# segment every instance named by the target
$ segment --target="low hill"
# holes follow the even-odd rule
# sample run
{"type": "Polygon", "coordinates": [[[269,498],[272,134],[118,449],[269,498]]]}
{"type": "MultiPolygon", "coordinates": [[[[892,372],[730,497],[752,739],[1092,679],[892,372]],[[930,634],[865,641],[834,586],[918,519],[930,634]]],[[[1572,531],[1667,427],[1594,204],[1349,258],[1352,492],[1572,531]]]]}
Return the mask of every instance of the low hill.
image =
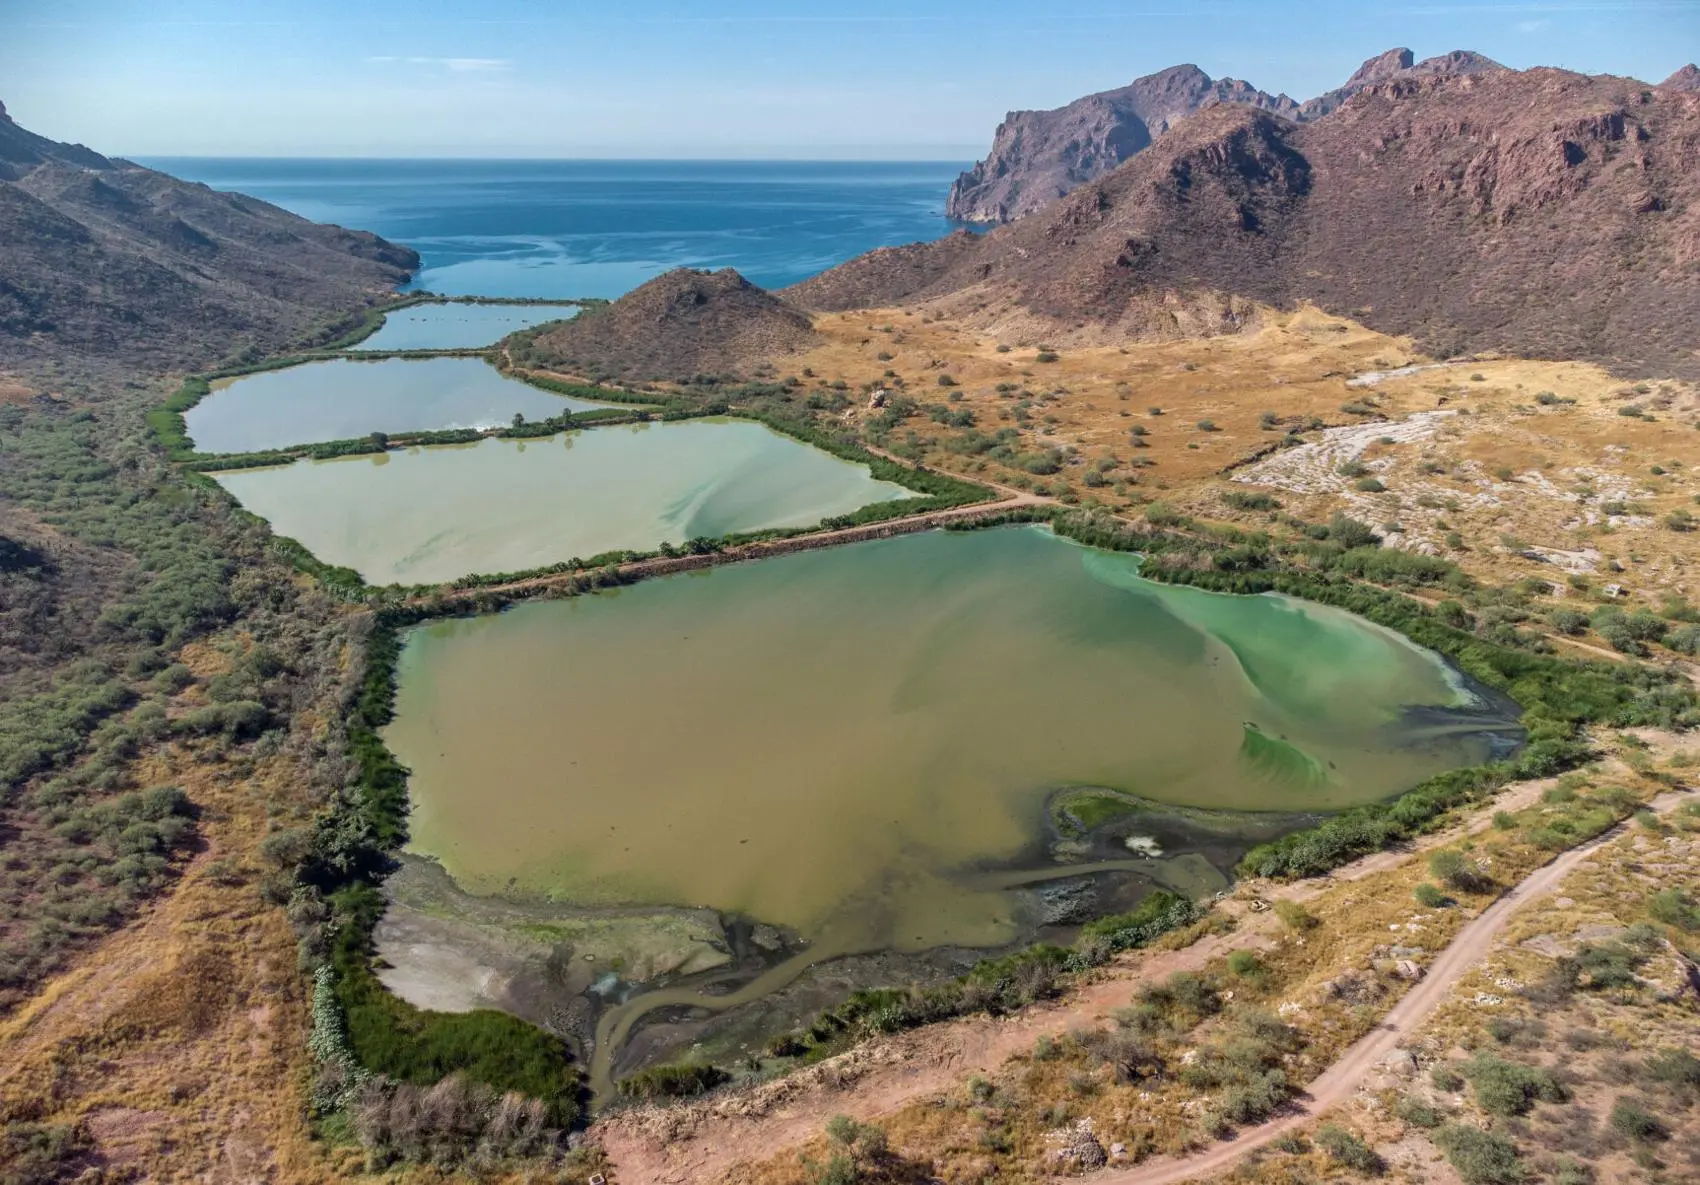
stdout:
{"type": "Polygon", "coordinates": [[[1195,65],[1180,65],[1139,79],[1125,87],[1090,95],[1055,110],[1010,112],[996,131],[990,154],[953,183],[945,210],[949,217],[978,222],[1007,222],[1028,215],[1125,162],[1185,118],[1207,108],[1227,104],[1265,110],[1302,122],[1324,117],[1362,89],[1394,78],[1473,74],[1504,68],[1477,53],[1458,51],[1416,62],[1411,50],[1399,47],[1367,60],[1343,86],[1301,104],[1282,94],[1274,96],[1236,79],[1213,80],[1195,65]]]}
{"type": "Polygon", "coordinates": [[[416,253],[374,235],[311,222],[252,197],[220,192],[75,145],[60,144],[19,127],[0,105],[0,363],[30,362],[69,352],[88,358],[154,366],[200,365],[226,355],[233,341],[264,352],[330,327],[337,309],[355,310],[388,293],[419,265],[416,253]]]}
{"type": "Polygon", "coordinates": [[[1540,70],[1395,76],[1365,87],[1326,118],[1302,124],[1256,109],[1224,105],[1195,115],[1116,171],[1030,217],[986,235],[866,255],[785,291],[796,304],[817,310],[875,307],[969,292],[984,318],[1013,307],[1066,331],[1095,325],[1138,334],[1152,329],[1153,307],[1194,294],[1229,294],[1281,306],[1308,300],[1389,333],[1414,335],[1432,353],[1502,350],[1530,356],[1586,358],[1626,370],[1700,378],[1700,95],[1627,79],[1540,70]]]}
{"type": "Polygon", "coordinates": [[[592,376],[644,381],[682,381],[698,374],[735,373],[746,359],[796,352],[814,345],[817,339],[808,316],[728,268],[713,272],[679,268],[655,278],[608,305],[585,309],[577,318],[557,324],[533,340],[530,356],[532,362],[592,376]]]}

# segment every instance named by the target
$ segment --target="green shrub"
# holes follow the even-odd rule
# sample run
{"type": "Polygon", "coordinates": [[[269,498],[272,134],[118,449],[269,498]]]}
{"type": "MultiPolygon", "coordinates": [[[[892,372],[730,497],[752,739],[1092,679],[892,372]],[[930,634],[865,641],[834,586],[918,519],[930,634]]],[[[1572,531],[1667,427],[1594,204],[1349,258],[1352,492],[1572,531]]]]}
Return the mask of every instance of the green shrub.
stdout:
{"type": "Polygon", "coordinates": [[[680,1098],[700,1095],[728,1080],[728,1074],[711,1065],[672,1064],[648,1067],[620,1080],[616,1087],[621,1096],[638,1099],[680,1098]]]}
{"type": "Polygon", "coordinates": [[[1568,1096],[1561,1084],[1546,1070],[1503,1059],[1492,1053],[1478,1054],[1462,1067],[1462,1073],[1471,1085],[1477,1105],[1492,1114],[1507,1116],[1523,1115],[1538,1101],[1557,1103],[1565,1101],[1568,1096]]]}
{"type": "Polygon", "coordinates": [[[1636,1142],[1645,1143],[1663,1140],[1669,1138],[1669,1131],[1664,1122],[1644,1109],[1625,1099],[1619,1099],[1614,1104],[1608,1119],[1610,1127],[1619,1134],[1636,1142]]]}
{"type": "Polygon", "coordinates": [[[1526,1174],[1514,1144],[1503,1136],[1460,1124],[1448,1124],[1438,1129],[1433,1138],[1466,1185],[1518,1185],[1525,1180],[1526,1174]]]}
{"type": "Polygon", "coordinates": [[[1444,1115],[1438,1108],[1414,1096],[1404,1094],[1397,1102],[1394,1109],[1395,1115],[1404,1122],[1421,1129],[1431,1129],[1439,1127],[1444,1120],[1444,1115]]]}
{"type": "Polygon", "coordinates": [[[1267,969],[1256,954],[1248,950],[1236,950],[1227,955],[1227,965],[1229,972],[1239,978],[1255,980],[1265,976],[1267,969]]]}
{"type": "Polygon", "coordinates": [[[1277,900],[1274,905],[1274,911],[1278,919],[1290,930],[1296,933],[1302,933],[1315,928],[1320,924],[1319,919],[1298,902],[1283,898],[1277,900]]]}
{"type": "Polygon", "coordinates": [[[1413,891],[1413,898],[1423,907],[1433,909],[1443,908],[1448,902],[1448,898],[1435,885],[1425,882],[1416,887],[1413,891]]]}
{"type": "Polygon", "coordinates": [[[1429,867],[1432,874],[1449,888],[1463,892],[1480,892],[1492,887],[1492,882],[1475,861],[1452,849],[1446,849],[1433,853],[1429,860],[1429,867]]]}
{"type": "Polygon", "coordinates": [[[1657,921],[1691,933],[1700,931],[1700,906],[1683,888],[1672,888],[1655,893],[1648,898],[1646,907],[1648,915],[1657,921]]]}
{"type": "Polygon", "coordinates": [[[1333,1160],[1356,1172],[1368,1175],[1380,1175],[1385,1169],[1385,1162],[1369,1146],[1348,1130],[1336,1124],[1325,1124],[1316,1129],[1315,1140],[1318,1146],[1324,1149],[1333,1160]]]}
{"type": "Polygon", "coordinates": [[[1354,483],[1354,488],[1360,492],[1373,493],[1385,492],[1386,487],[1378,478],[1371,476],[1366,476],[1357,479],[1354,483]]]}

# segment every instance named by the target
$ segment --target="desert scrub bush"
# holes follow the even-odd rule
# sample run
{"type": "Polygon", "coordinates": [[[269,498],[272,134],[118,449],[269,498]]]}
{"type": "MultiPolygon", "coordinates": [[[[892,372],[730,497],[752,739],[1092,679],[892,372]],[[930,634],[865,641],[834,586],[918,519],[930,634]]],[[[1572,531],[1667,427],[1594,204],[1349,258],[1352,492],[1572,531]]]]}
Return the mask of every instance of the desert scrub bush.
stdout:
{"type": "Polygon", "coordinates": [[[1227,505],[1235,509],[1268,511],[1278,509],[1282,505],[1278,499],[1266,493],[1228,490],[1222,493],[1221,500],[1227,505]]]}
{"type": "Polygon", "coordinates": [[[1514,1143],[1504,1136],[1466,1125],[1453,1123],[1444,1125],[1432,1137],[1466,1185],[1518,1185],[1525,1180],[1526,1173],[1514,1143]]]}
{"type": "Polygon", "coordinates": [[[1690,933],[1700,932],[1700,905],[1682,888],[1672,888],[1655,893],[1647,899],[1646,908],[1648,915],[1656,921],[1690,933]]]}
{"type": "Polygon", "coordinates": [[[1274,905],[1274,911],[1277,917],[1287,929],[1295,933],[1303,933],[1315,928],[1320,924],[1320,920],[1300,903],[1284,898],[1276,901],[1274,905]]]}
{"type": "Polygon", "coordinates": [[[1195,1027],[1205,1019],[1220,1012],[1223,1003],[1220,991],[1214,980],[1198,972],[1180,971],[1173,973],[1164,983],[1143,985],[1135,995],[1135,1010],[1149,1010],[1148,1014],[1156,1014],[1171,1031],[1183,1032],[1195,1027]]]}
{"type": "Polygon", "coordinates": [[[1437,1089],[1449,1093],[1455,1093],[1462,1090],[1466,1085],[1466,1081],[1456,1065],[1451,1063],[1441,1063],[1433,1067],[1430,1074],[1430,1080],[1437,1089]]]}
{"type": "Polygon", "coordinates": [[[1425,908],[1437,909],[1445,907],[1449,900],[1439,888],[1432,884],[1425,882],[1417,886],[1413,891],[1413,897],[1417,903],[1425,908]]]}
{"type": "Polygon", "coordinates": [[[465,1166],[486,1169],[506,1162],[550,1157],[562,1150],[561,1133],[544,1103],[512,1093],[503,1094],[453,1073],[428,1087],[373,1078],[361,1084],[350,1107],[354,1131],[367,1152],[371,1169],[381,1169],[395,1163],[429,1164],[448,1171],[465,1166]]]}
{"type": "Polygon", "coordinates": [[[1373,493],[1385,492],[1386,487],[1378,478],[1371,476],[1365,476],[1357,479],[1353,484],[1354,488],[1360,492],[1373,493]]]}
{"type": "Polygon", "coordinates": [[[1620,1098],[1614,1104],[1608,1118],[1609,1127],[1620,1135],[1638,1143],[1648,1143],[1669,1139],[1669,1131],[1665,1123],[1659,1118],[1630,1100],[1620,1098]]]}
{"type": "Polygon", "coordinates": [[[1226,961],[1229,972],[1236,977],[1244,980],[1259,981],[1267,975],[1267,968],[1254,952],[1247,950],[1237,950],[1229,953],[1226,961]]]}
{"type": "Polygon", "coordinates": [[[1371,1176],[1380,1175],[1385,1169],[1385,1164],[1381,1157],[1350,1131],[1336,1124],[1324,1124],[1315,1132],[1315,1141],[1333,1160],[1356,1172],[1371,1176]]]}
{"type": "Polygon", "coordinates": [[[1444,1115],[1437,1107],[1415,1096],[1404,1095],[1395,1103],[1394,1112],[1397,1118],[1412,1126],[1424,1129],[1433,1129],[1439,1127],[1444,1120],[1444,1115]]]}
{"type": "Polygon", "coordinates": [[[1233,1126],[1266,1118],[1290,1094],[1282,1060],[1303,1048],[1303,1035],[1273,1014],[1260,1008],[1243,1008],[1236,1010],[1216,1038],[1198,1049],[1194,1060],[1181,1068],[1179,1076],[1184,1084],[1198,1090],[1226,1092],[1211,1105],[1218,1115],[1233,1126]]]}
{"type": "Polygon", "coordinates": [[[1491,880],[1475,861],[1452,849],[1446,849],[1433,853],[1429,860],[1429,867],[1432,874],[1448,887],[1461,892],[1481,892],[1493,886],[1491,880]]]}
{"type": "Polygon", "coordinates": [[[1156,1044],[1148,1035],[1119,1027],[1114,1029],[1093,1029],[1077,1035],[1078,1042],[1092,1064],[1111,1066],[1118,1083],[1124,1084],[1139,1081],[1162,1072],[1164,1062],[1156,1044]]]}
{"type": "Polygon", "coordinates": [[[1558,1103],[1569,1098],[1566,1090],[1549,1071],[1508,1060],[1486,1052],[1478,1054],[1462,1067],[1462,1074],[1470,1084],[1477,1105],[1492,1115],[1515,1116],[1525,1114],[1539,1101],[1558,1103]]]}

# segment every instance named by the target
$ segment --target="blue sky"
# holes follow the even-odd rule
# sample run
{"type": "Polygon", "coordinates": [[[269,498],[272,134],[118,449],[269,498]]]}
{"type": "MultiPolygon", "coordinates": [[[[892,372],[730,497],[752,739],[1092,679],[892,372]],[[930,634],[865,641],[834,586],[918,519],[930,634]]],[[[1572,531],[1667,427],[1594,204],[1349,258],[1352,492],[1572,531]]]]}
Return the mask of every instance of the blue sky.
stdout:
{"type": "Polygon", "coordinates": [[[1426,55],[1470,47],[1517,67],[1544,64],[1658,80],[1700,54],[1700,0],[1580,0],[1537,3],[1449,0],[1313,0],[1295,5],[1247,0],[890,0],[832,8],[767,0],[457,0],[304,0],[265,4],[220,0],[0,0],[0,96],[19,123],[46,134],[129,155],[967,157],[980,155],[1006,109],[1053,106],[1181,61],[1303,99],[1339,83],[1366,57],[1400,44],[1426,55]]]}

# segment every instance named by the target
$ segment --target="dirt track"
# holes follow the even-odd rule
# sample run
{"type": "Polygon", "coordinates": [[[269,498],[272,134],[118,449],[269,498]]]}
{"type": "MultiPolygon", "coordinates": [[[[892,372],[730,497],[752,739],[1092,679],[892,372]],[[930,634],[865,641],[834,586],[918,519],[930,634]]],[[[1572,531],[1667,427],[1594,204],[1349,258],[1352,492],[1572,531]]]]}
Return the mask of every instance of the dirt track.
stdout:
{"type": "MultiPolygon", "coordinates": [[[[1043,1036],[1100,1023],[1124,1003],[1133,985],[1201,967],[1233,948],[1251,944],[1274,927],[1272,913],[1246,914],[1235,933],[1205,939],[1179,952],[1136,952],[1117,961],[1109,977],[1054,1005],[1037,1005],[1002,1021],[977,1016],[869,1043],[809,1070],[746,1091],[684,1107],[642,1108],[612,1116],[597,1126],[594,1133],[618,1169],[622,1185],[692,1185],[716,1180],[733,1167],[771,1156],[816,1137],[829,1117],[842,1113],[867,1122],[923,1096],[943,1092],[975,1073],[990,1073],[1043,1036]]],[[[1093,1176],[1102,1185],[1163,1185],[1219,1171],[1352,1096],[1366,1075],[1428,1017],[1462,976],[1482,958],[1518,908],[1554,889],[1574,868],[1625,829],[1625,824],[1555,858],[1470,921],[1433,964],[1424,980],[1402,998],[1380,1024],[1317,1078],[1292,1112],[1188,1158],[1155,1160],[1093,1176]]],[[[1356,879],[1414,858],[1407,850],[1375,853],[1334,873],[1334,879],[1356,879]]],[[[1504,797],[1479,811],[1460,828],[1430,838],[1423,851],[1486,825],[1492,811],[1508,805],[1504,797]]],[[[1285,886],[1270,895],[1305,900],[1330,882],[1319,880],[1285,886]]],[[[1661,812],[1684,800],[1685,795],[1669,792],[1651,804],[1661,812]]],[[[1546,783],[1529,783],[1531,796],[1546,783]]]]}
{"type": "MultiPolygon", "coordinates": [[[[1600,847],[1625,832],[1628,824],[1623,822],[1595,839],[1564,853],[1528,877],[1470,921],[1434,963],[1421,983],[1405,995],[1372,1031],[1349,1048],[1330,1068],[1314,1080],[1291,1115],[1246,1131],[1195,1156],[1179,1159],[1155,1160],[1093,1178],[1098,1185],[1166,1185],[1221,1171],[1248,1153],[1313,1120],[1319,1114],[1349,1099],[1369,1072],[1400,1045],[1443,1002],[1456,982],[1483,958],[1518,907],[1555,889],[1565,877],[1600,847]]],[[[1660,796],[1651,807],[1662,812],[1684,800],[1685,795],[1673,793],[1660,796]]]]}

